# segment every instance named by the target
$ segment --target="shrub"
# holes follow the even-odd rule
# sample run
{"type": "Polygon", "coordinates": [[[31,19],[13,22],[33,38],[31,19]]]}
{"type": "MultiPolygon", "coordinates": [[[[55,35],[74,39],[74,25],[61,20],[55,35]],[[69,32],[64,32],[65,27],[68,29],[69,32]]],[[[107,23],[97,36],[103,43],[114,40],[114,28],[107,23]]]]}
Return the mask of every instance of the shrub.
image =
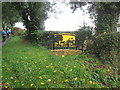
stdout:
{"type": "Polygon", "coordinates": [[[24,29],[19,28],[15,27],[12,29],[12,34],[15,35],[21,35],[22,32],[24,32],[24,29]]]}
{"type": "Polygon", "coordinates": [[[35,31],[31,33],[30,33],[27,31],[22,34],[21,37],[30,42],[34,44],[35,46],[36,44],[39,45],[43,46],[49,49],[52,49],[53,47],[53,45],[54,41],[53,43],[54,37],[54,33],[53,35],[54,32],[49,31],[37,30],[35,31]]]}
{"type": "Polygon", "coordinates": [[[120,34],[118,33],[103,33],[105,34],[101,34],[96,37],[95,38],[94,42],[93,46],[94,44],[93,50],[94,54],[98,57],[104,62],[107,62],[108,61],[112,63],[113,64],[117,63],[118,59],[118,53],[119,49],[118,42],[119,44],[118,39],[120,34]]]}
{"type": "Polygon", "coordinates": [[[77,49],[83,49],[84,45],[84,41],[87,40],[91,39],[92,37],[92,31],[88,30],[87,31],[83,30],[78,30],[80,31],[76,31],[74,32],[76,36],[76,43],[77,49]]]}
{"type": "Polygon", "coordinates": [[[54,47],[53,46],[54,41],[53,43],[54,37],[53,32],[47,31],[39,31],[41,30],[35,32],[36,35],[36,39],[38,45],[39,44],[46,47],[50,49],[54,47]]]}

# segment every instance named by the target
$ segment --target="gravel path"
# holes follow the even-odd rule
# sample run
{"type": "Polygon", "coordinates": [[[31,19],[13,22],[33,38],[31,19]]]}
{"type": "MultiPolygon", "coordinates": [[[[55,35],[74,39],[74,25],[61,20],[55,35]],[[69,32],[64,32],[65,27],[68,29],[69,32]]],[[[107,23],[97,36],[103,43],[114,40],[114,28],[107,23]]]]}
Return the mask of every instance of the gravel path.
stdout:
{"type": "Polygon", "coordinates": [[[5,40],[7,41],[1,42],[0,43],[0,47],[2,47],[11,39],[12,35],[5,40]]]}

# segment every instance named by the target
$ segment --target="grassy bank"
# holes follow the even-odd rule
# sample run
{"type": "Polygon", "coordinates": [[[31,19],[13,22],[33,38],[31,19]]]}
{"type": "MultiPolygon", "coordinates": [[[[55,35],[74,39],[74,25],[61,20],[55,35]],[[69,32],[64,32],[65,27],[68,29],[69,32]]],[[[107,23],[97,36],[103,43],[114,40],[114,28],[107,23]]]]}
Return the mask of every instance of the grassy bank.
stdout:
{"type": "Polygon", "coordinates": [[[86,54],[70,56],[71,55],[61,56],[53,56],[49,54],[50,51],[45,48],[41,46],[34,46],[29,43],[24,41],[17,36],[13,38],[3,47],[2,60],[2,78],[4,83],[8,84],[9,87],[18,88],[71,88],[75,87],[82,88],[88,88],[92,87],[93,88],[112,87],[118,87],[117,77],[112,73],[112,67],[108,65],[109,64],[104,65],[99,61],[91,56],[86,54]],[[112,79],[110,78],[113,77],[112,79]]]}

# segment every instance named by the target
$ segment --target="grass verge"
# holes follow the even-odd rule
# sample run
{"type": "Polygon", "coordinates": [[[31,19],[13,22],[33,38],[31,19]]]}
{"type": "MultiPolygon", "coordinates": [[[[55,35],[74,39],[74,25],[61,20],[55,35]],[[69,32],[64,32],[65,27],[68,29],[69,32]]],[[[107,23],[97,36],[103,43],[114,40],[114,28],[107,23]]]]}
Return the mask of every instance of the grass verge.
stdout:
{"type": "Polygon", "coordinates": [[[85,54],[70,56],[72,55],[60,56],[54,56],[49,54],[50,52],[49,50],[41,46],[34,46],[29,43],[24,41],[20,38],[17,36],[13,38],[3,47],[2,60],[2,79],[4,84],[5,82],[8,86],[5,87],[8,88],[6,87],[21,88],[102,88],[117,87],[119,86],[118,79],[117,75],[113,75],[112,71],[112,67],[108,64],[103,64],[95,58],[90,55],[85,54]]]}

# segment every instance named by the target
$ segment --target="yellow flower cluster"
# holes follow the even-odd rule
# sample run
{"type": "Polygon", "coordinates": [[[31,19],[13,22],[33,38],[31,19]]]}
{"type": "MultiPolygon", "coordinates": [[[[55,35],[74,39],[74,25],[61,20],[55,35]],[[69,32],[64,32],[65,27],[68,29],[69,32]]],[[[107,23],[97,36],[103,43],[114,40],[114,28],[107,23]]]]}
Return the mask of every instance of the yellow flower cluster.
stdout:
{"type": "Polygon", "coordinates": [[[30,84],[31,88],[34,84],[32,84],[34,83],[30,84]]]}
{"type": "Polygon", "coordinates": [[[47,69],[49,66],[46,66],[47,69]]]}
{"type": "Polygon", "coordinates": [[[72,69],[68,70],[71,71],[72,71],[72,69]]]}
{"type": "Polygon", "coordinates": [[[52,80],[50,79],[46,80],[49,82],[52,80]]]}
{"type": "Polygon", "coordinates": [[[92,84],[93,83],[90,79],[89,83],[92,84]]]}
{"type": "Polygon", "coordinates": [[[106,34],[106,32],[103,33],[106,34]]]}
{"type": "Polygon", "coordinates": [[[42,82],[39,84],[43,85],[46,83],[42,82]]]}
{"type": "Polygon", "coordinates": [[[76,68],[76,66],[73,67],[76,68]]]}
{"type": "Polygon", "coordinates": [[[64,55],[61,56],[64,57],[64,55]]]}
{"type": "Polygon", "coordinates": [[[39,76],[39,79],[42,79],[42,76],[39,76]]]}
{"type": "Polygon", "coordinates": [[[106,70],[109,72],[110,72],[110,69],[106,70]]]}
{"type": "Polygon", "coordinates": [[[70,79],[66,79],[65,82],[68,82],[69,80],[70,79]]]}
{"type": "Polygon", "coordinates": [[[73,79],[75,80],[79,79],[77,78],[77,77],[73,79]]]}

